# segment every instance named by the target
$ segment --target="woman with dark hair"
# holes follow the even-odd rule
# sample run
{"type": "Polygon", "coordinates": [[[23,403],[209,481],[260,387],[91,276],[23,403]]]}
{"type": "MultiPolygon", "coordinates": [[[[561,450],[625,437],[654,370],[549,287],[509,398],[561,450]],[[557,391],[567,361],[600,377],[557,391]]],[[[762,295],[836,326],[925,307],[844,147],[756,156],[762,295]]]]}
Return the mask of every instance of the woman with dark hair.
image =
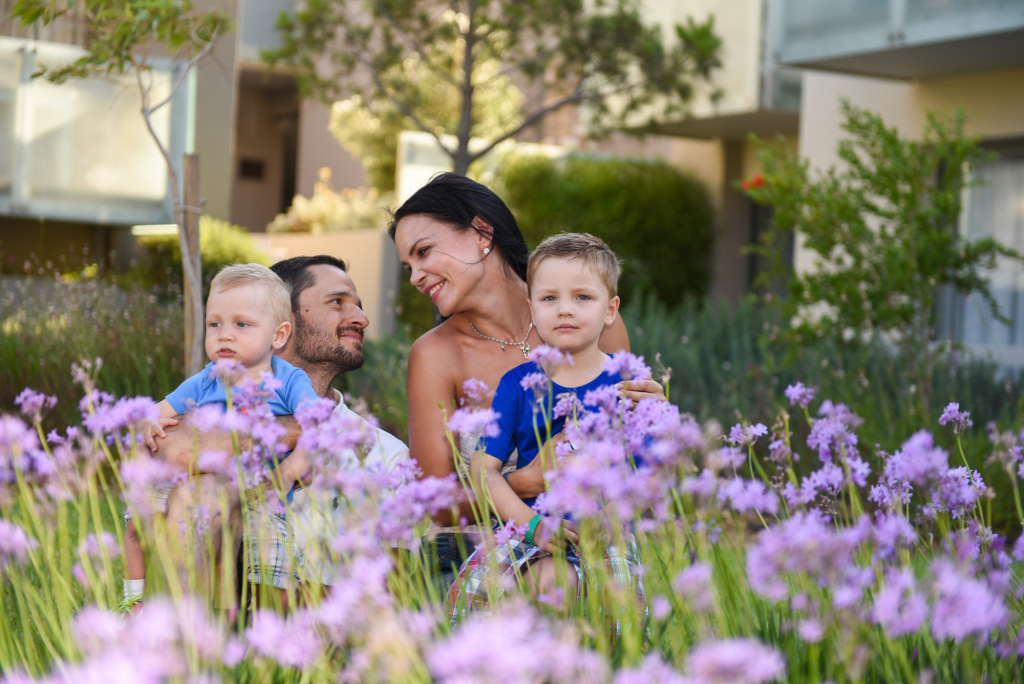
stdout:
{"type": "MultiPolygon", "coordinates": [[[[410,352],[407,374],[408,419],[410,456],[416,460],[424,476],[444,477],[455,471],[456,463],[445,431],[445,419],[465,397],[463,383],[476,378],[493,390],[503,375],[526,360],[531,349],[543,343],[533,326],[525,278],[529,251],[513,215],[504,202],[485,186],[452,172],[438,175],[395,210],[389,229],[404,269],[410,274],[410,283],[432,300],[445,321],[416,340],[410,352]]],[[[510,486],[522,498],[534,497],[544,490],[544,478],[537,458],[531,465],[507,474],[510,486]]],[[[628,336],[620,317],[602,334],[600,348],[610,354],[628,347],[628,336]]],[[[477,440],[472,436],[460,435],[459,450],[466,473],[477,440]]],[[[625,384],[624,395],[640,399],[652,390],[642,380],[625,384]]],[[[452,538],[440,538],[438,544],[442,559],[442,569],[446,569],[444,546],[452,546],[452,538]]]]}

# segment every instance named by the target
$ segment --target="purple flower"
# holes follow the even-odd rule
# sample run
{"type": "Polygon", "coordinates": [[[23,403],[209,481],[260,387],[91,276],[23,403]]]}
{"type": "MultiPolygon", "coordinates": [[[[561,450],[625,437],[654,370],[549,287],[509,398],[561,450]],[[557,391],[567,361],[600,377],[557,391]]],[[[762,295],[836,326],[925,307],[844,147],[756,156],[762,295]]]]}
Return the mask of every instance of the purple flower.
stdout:
{"type": "Polygon", "coordinates": [[[603,656],[590,649],[581,647],[577,635],[558,625],[549,623],[533,610],[525,607],[514,606],[490,615],[477,614],[462,622],[449,638],[433,644],[426,653],[427,666],[436,681],[442,684],[474,682],[480,684],[530,684],[536,682],[603,682],[608,680],[608,665],[603,656]]]}
{"type": "Polygon", "coordinates": [[[779,506],[778,496],[772,491],[761,480],[746,480],[736,477],[721,484],[717,494],[719,503],[732,509],[739,513],[756,512],[762,512],[774,515],[778,512],[779,506]]]}
{"type": "Polygon", "coordinates": [[[883,471],[884,478],[887,483],[905,482],[917,486],[924,486],[940,478],[948,469],[948,453],[934,445],[933,435],[923,430],[916,433],[902,445],[901,449],[887,459],[883,471]]]}
{"type": "Polygon", "coordinates": [[[960,434],[973,425],[969,412],[960,412],[958,403],[949,403],[945,408],[938,421],[940,425],[944,426],[953,422],[954,434],[960,434]]]}
{"type": "Polygon", "coordinates": [[[53,396],[48,396],[42,393],[36,392],[29,388],[25,388],[15,399],[15,404],[19,406],[24,415],[32,419],[33,423],[37,423],[41,422],[44,415],[56,405],[57,401],[57,397],[53,396]]]}
{"type": "Polygon", "coordinates": [[[247,368],[241,362],[231,359],[221,359],[214,363],[210,370],[209,374],[211,378],[219,380],[225,388],[231,388],[237,385],[247,372],[247,368]]]}
{"type": "Polygon", "coordinates": [[[616,672],[611,684],[692,684],[692,682],[660,657],[653,653],[647,655],[638,667],[621,669],[616,672]]]}
{"type": "Polygon", "coordinates": [[[384,542],[392,546],[409,546],[419,543],[419,534],[416,530],[418,525],[423,519],[441,511],[450,509],[462,499],[463,490],[453,473],[446,478],[427,477],[412,481],[386,495],[379,505],[379,516],[377,522],[378,536],[384,542]]]}
{"type": "Polygon", "coordinates": [[[499,546],[509,543],[513,539],[522,541],[525,537],[525,533],[528,529],[528,525],[517,526],[511,521],[500,526],[495,532],[495,543],[499,546]]]}
{"type": "Polygon", "coordinates": [[[139,397],[129,398],[125,397],[114,402],[102,401],[94,405],[92,414],[83,415],[83,423],[86,428],[95,435],[113,434],[124,428],[132,429],[141,420],[156,421],[159,417],[159,413],[153,400],[148,397],[139,397]]]}
{"type": "Polygon", "coordinates": [[[79,546],[79,553],[93,557],[101,558],[105,557],[109,558],[114,557],[119,553],[119,546],[116,538],[110,532],[104,531],[98,536],[91,532],[79,546]]]}
{"type": "Polygon", "coordinates": [[[785,662],[777,649],[765,645],[753,639],[727,639],[721,641],[701,643],[692,650],[689,657],[688,672],[694,683],[709,684],[752,684],[777,680],[785,675],[785,662]]]}
{"type": "Polygon", "coordinates": [[[644,362],[643,357],[636,356],[626,351],[619,351],[614,354],[605,360],[603,368],[608,373],[612,375],[619,374],[624,380],[648,380],[652,378],[652,374],[651,370],[644,362]]]}
{"type": "Polygon", "coordinates": [[[815,389],[806,387],[802,382],[797,382],[796,384],[787,386],[785,391],[785,395],[790,402],[791,407],[798,405],[803,408],[807,408],[814,398],[816,391],[815,389]]]}
{"type": "Polygon", "coordinates": [[[935,599],[931,622],[931,630],[934,637],[940,640],[951,638],[959,643],[972,635],[976,635],[984,642],[992,631],[1002,629],[1008,617],[1008,611],[1001,597],[992,591],[984,581],[961,572],[948,560],[939,559],[932,564],[935,570],[932,588],[935,599]]]}
{"type": "Polygon", "coordinates": [[[22,563],[27,560],[29,552],[36,548],[38,544],[35,540],[29,537],[21,527],[4,519],[0,519],[0,569],[11,563],[22,563]]]}
{"type": "Polygon", "coordinates": [[[491,393],[486,383],[476,379],[467,379],[463,384],[464,402],[470,406],[476,407],[484,404],[491,393]]]}
{"type": "Polygon", "coordinates": [[[542,344],[532,350],[529,356],[529,361],[533,362],[540,366],[548,373],[560,366],[571,365],[575,364],[571,355],[556,348],[542,344]]]}
{"type": "Polygon", "coordinates": [[[454,412],[449,420],[448,427],[453,433],[473,435],[480,434],[490,437],[498,435],[498,427],[496,422],[500,415],[492,409],[472,409],[460,408],[454,412]]]}
{"type": "Polygon", "coordinates": [[[915,632],[921,627],[927,617],[928,609],[927,602],[924,596],[918,592],[913,572],[908,568],[892,569],[887,572],[884,582],[876,594],[871,612],[871,619],[882,627],[890,638],[897,637],[915,632]]]}
{"type": "Polygon", "coordinates": [[[675,592],[687,599],[690,606],[697,611],[703,611],[710,610],[714,603],[714,596],[711,567],[703,562],[697,562],[680,571],[673,580],[672,587],[675,592]]]}
{"type": "Polygon", "coordinates": [[[741,424],[737,424],[733,426],[728,437],[726,438],[729,443],[735,446],[748,446],[756,442],[757,438],[768,434],[768,429],[764,424],[758,423],[753,425],[745,426],[741,424]]]}
{"type": "Polygon", "coordinates": [[[556,419],[565,416],[572,416],[576,415],[584,410],[583,403],[574,392],[568,392],[558,395],[552,410],[552,418],[556,419]]]}
{"type": "Polygon", "coordinates": [[[531,391],[536,396],[546,396],[550,385],[550,381],[547,375],[541,371],[527,374],[521,379],[520,384],[521,388],[525,391],[531,391]]]}
{"type": "Polygon", "coordinates": [[[261,610],[255,613],[252,626],[246,630],[245,637],[256,653],[273,659],[282,665],[300,668],[310,667],[320,654],[322,649],[313,624],[307,613],[299,613],[291,618],[283,619],[273,611],[261,610]]]}

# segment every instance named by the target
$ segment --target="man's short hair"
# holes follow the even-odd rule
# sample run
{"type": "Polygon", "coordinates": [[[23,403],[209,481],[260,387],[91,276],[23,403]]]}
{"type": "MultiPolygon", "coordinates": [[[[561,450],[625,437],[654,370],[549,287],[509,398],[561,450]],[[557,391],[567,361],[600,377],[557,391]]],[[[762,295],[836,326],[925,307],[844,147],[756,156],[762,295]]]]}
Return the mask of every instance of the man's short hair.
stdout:
{"type": "Polygon", "coordinates": [[[555,257],[571,260],[580,259],[596,273],[608,289],[610,298],[617,295],[617,287],[620,274],[620,263],[615,254],[603,240],[587,233],[563,233],[545,238],[530,255],[527,270],[527,279],[528,289],[532,290],[533,279],[537,269],[544,260],[555,257]]]}
{"type": "Polygon", "coordinates": [[[229,265],[221,269],[214,278],[210,286],[210,292],[219,291],[224,291],[243,286],[255,286],[262,287],[267,294],[271,309],[279,323],[292,320],[290,301],[290,287],[275,273],[268,267],[255,263],[229,265]]]}
{"type": "Polygon", "coordinates": [[[281,260],[270,267],[291,289],[291,309],[294,315],[299,312],[299,297],[304,290],[312,286],[315,282],[315,276],[309,271],[310,267],[318,265],[325,265],[335,267],[347,273],[347,266],[344,261],[333,256],[320,254],[316,256],[299,256],[281,260]]]}

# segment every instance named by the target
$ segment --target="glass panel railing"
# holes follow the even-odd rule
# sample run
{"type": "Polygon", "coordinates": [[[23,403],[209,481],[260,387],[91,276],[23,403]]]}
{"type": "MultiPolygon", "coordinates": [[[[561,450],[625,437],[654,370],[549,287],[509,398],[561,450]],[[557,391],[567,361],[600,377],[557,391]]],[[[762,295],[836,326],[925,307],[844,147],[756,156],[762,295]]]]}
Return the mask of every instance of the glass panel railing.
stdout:
{"type": "Polygon", "coordinates": [[[21,68],[21,55],[17,52],[2,52],[0,56],[0,196],[9,196],[12,190],[14,178],[16,147],[15,129],[17,116],[17,92],[21,68]]]}
{"type": "Polygon", "coordinates": [[[277,18],[282,11],[294,12],[296,4],[295,0],[245,0],[241,4],[239,13],[240,51],[243,58],[249,60],[258,60],[260,50],[278,48],[280,44],[280,37],[275,25],[277,18]]]}
{"type": "Polygon", "coordinates": [[[797,50],[802,46],[829,45],[834,49],[871,44],[884,45],[891,26],[890,0],[832,0],[826,3],[819,0],[784,0],[782,16],[782,47],[784,51],[797,50]]]}

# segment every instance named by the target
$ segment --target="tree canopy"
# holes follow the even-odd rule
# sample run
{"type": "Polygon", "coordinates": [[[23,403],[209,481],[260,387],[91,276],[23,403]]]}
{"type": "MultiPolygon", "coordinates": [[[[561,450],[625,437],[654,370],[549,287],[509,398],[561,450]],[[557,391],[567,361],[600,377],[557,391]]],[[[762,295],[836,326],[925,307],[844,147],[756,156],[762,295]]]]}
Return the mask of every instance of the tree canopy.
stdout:
{"type": "Polygon", "coordinates": [[[452,160],[452,170],[461,173],[501,142],[517,136],[552,113],[573,106],[585,106],[588,123],[596,132],[626,125],[641,126],[651,118],[684,112],[699,83],[706,83],[719,63],[720,40],[714,32],[713,19],[676,26],[669,41],[660,27],[644,23],[635,0],[453,0],[309,0],[293,15],[282,13],[277,22],[282,36],[282,48],[263,54],[268,61],[296,67],[301,92],[328,102],[358,94],[368,107],[387,105],[402,113],[416,129],[432,134],[452,160]],[[485,136],[479,128],[481,103],[495,84],[510,79],[530,95],[510,122],[485,136]],[[434,75],[442,98],[457,105],[457,117],[436,114],[425,102],[438,93],[427,93],[414,81],[420,67],[434,75]],[[485,146],[471,150],[469,143],[474,136],[486,140],[485,146]],[[444,134],[454,135],[455,143],[445,142],[444,134]]]}

